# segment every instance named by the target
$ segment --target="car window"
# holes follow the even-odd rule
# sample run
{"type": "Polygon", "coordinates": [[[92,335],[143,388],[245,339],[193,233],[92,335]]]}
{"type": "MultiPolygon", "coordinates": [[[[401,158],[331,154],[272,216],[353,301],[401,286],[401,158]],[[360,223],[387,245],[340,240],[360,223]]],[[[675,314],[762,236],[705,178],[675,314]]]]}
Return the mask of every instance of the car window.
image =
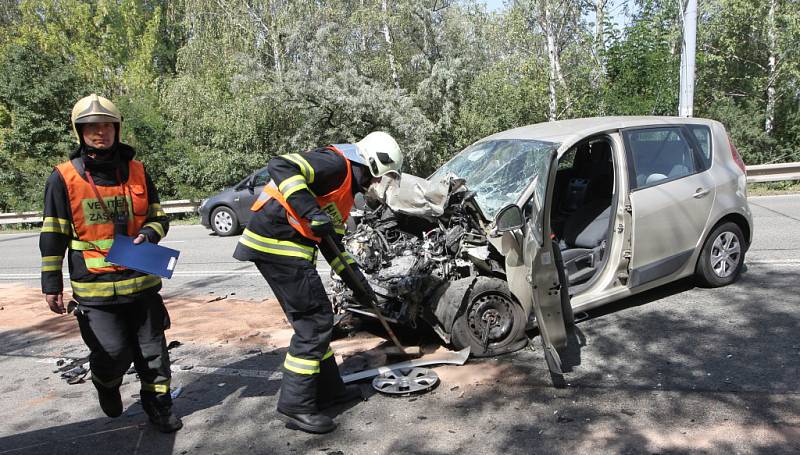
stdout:
{"type": "Polygon", "coordinates": [[[499,209],[509,203],[514,203],[530,184],[535,182],[534,191],[539,207],[543,206],[542,202],[546,188],[546,176],[549,169],[551,153],[558,148],[558,144],[530,139],[526,140],[503,139],[497,140],[482,141],[472,145],[461,152],[435,172],[429,179],[442,178],[449,174],[465,179],[468,188],[476,193],[476,201],[486,216],[491,219],[499,209]]]}
{"type": "Polygon", "coordinates": [[[560,171],[570,169],[572,169],[574,165],[577,150],[577,146],[573,146],[559,158],[558,163],[558,170],[560,171]]]}
{"type": "Polygon", "coordinates": [[[269,179],[270,178],[267,170],[265,169],[264,169],[260,171],[255,175],[254,180],[253,186],[256,187],[266,185],[269,179]]]}
{"type": "Polygon", "coordinates": [[[704,125],[688,125],[700,147],[700,156],[703,166],[702,165],[703,170],[710,168],[711,162],[712,145],[710,128],[704,125]]]}
{"type": "Polygon", "coordinates": [[[699,168],[696,164],[693,150],[680,127],[664,127],[625,131],[624,135],[629,159],[632,165],[631,174],[631,188],[639,188],[677,179],[697,172],[699,168]]]}

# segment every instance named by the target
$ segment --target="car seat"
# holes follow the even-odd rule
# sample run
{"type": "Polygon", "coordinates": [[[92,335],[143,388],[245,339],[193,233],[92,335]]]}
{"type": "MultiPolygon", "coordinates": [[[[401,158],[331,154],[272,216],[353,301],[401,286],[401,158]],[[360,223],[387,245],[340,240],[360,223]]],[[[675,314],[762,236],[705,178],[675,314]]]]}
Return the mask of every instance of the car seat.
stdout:
{"type": "Polygon", "coordinates": [[[593,276],[604,256],[610,221],[611,209],[611,198],[600,198],[589,202],[573,213],[566,221],[564,227],[564,235],[560,245],[562,250],[562,254],[565,271],[570,285],[579,284],[586,281],[593,276]]]}

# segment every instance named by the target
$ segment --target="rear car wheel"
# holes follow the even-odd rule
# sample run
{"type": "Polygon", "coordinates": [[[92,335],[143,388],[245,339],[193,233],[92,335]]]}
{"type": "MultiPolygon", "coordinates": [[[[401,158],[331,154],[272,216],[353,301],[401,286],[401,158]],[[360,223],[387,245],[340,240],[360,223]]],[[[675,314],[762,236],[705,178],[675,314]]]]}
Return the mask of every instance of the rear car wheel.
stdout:
{"type": "Polygon", "coordinates": [[[220,206],[215,208],[210,217],[210,222],[212,230],[220,236],[230,236],[239,232],[239,225],[237,216],[233,210],[226,206],[220,206]]]}
{"type": "Polygon", "coordinates": [[[451,337],[452,344],[459,350],[469,346],[471,355],[478,357],[495,355],[515,351],[527,345],[525,334],[526,319],[522,307],[511,294],[506,282],[500,279],[480,276],[475,282],[465,297],[463,310],[454,322],[451,337]]]}
{"type": "Polygon", "coordinates": [[[701,285],[709,287],[718,287],[727,285],[735,281],[741,271],[744,260],[746,247],[743,234],[739,226],[732,222],[725,222],[714,229],[708,237],[704,245],[696,267],[696,277],[701,285]]]}

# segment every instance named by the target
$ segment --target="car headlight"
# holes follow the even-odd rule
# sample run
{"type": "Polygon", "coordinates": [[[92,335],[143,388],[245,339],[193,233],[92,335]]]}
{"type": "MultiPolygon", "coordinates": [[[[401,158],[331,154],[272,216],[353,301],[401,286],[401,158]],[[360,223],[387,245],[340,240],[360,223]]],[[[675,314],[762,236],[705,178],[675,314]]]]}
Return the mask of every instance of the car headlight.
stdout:
{"type": "Polygon", "coordinates": [[[209,199],[210,198],[204,198],[206,199],[202,199],[199,206],[199,209],[201,209],[205,207],[209,199]]]}

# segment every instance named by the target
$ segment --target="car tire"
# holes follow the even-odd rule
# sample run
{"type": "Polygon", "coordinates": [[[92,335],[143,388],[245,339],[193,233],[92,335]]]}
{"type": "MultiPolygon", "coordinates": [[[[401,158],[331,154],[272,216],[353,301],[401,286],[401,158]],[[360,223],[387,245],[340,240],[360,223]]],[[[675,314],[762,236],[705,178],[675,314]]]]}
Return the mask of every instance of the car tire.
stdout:
{"type": "Polygon", "coordinates": [[[451,335],[451,342],[458,351],[469,346],[471,355],[478,357],[492,356],[514,351],[524,347],[529,343],[525,333],[526,319],[523,309],[511,293],[506,282],[501,279],[479,276],[465,295],[460,313],[455,319],[451,335]],[[487,320],[495,320],[486,332],[487,320]],[[485,346],[482,338],[485,333],[488,340],[485,346]]]}
{"type": "Polygon", "coordinates": [[[238,218],[233,210],[226,206],[219,206],[213,210],[210,219],[210,224],[212,229],[217,235],[225,237],[234,235],[238,233],[240,229],[238,218]]]}
{"type": "Polygon", "coordinates": [[[744,263],[746,248],[744,236],[739,226],[732,222],[726,222],[713,229],[706,240],[698,260],[695,273],[699,285],[706,287],[720,287],[733,283],[738,277],[744,263]]]}

